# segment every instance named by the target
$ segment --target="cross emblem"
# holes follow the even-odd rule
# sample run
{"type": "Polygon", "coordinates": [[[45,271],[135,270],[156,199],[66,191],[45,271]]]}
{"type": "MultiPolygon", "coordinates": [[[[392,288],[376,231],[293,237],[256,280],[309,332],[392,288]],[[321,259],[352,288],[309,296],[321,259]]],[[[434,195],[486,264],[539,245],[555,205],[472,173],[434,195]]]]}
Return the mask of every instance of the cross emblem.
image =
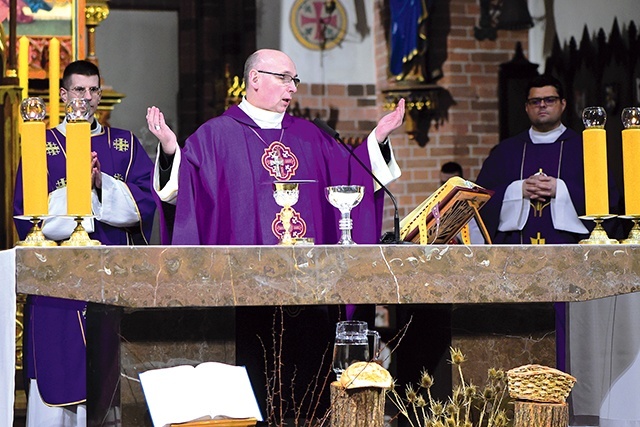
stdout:
{"type": "Polygon", "coordinates": [[[116,138],[113,142],[113,147],[117,150],[121,152],[123,152],[128,151],[129,147],[129,143],[126,139],[122,138],[116,138]]]}
{"type": "Polygon", "coordinates": [[[59,154],[60,152],[60,147],[56,144],[52,142],[47,141],[46,144],[46,154],[50,156],[54,156],[59,154]]]}
{"type": "Polygon", "coordinates": [[[545,238],[542,238],[539,231],[534,239],[533,237],[530,238],[531,244],[540,244],[544,245],[546,241],[545,238]]]}
{"type": "Polygon", "coordinates": [[[113,175],[114,179],[122,181],[124,181],[124,177],[123,175],[119,173],[116,173],[113,175]]]}
{"type": "Polygon", "coordinates": [[[294,4],[291,8],[291,28],[297,41],[301,43],[304,47],[313,50],[328,50],[340,45],[344,40],[348,30],[347,15],[345,9],[340,1],[301,0],[295,0],[294,4]]]}
{"type": "Polygon", "coordinates": [[[272,225],[272,231],[279,240],[282,240],[284,235],[288,233],[290,238],[300,238],[305,236],[307,229],[307,225],[303,218],[301,218],[300,213],[289,207],[289,211],[283,213],[284,209],[277,213],[272,225]],[[285,229],[286,223],[288,223],[288,230],[285,229]]]}
{"type": "Polygon", "coordinates": [[[57,180],[55,185],[56,187],[56,189],[60,189],[66,187],[66,178],[61,178],[57,180]]]}
{"type": "Polygon", "coordinates": [[[285,181],[294,176],[299,164],[297,157],[293,154],[289,147],[287,147],[278,141],[273,141],[264,151],[261,161],[264,168],[268,171],[270,175],[278,180],[285,181]]]}

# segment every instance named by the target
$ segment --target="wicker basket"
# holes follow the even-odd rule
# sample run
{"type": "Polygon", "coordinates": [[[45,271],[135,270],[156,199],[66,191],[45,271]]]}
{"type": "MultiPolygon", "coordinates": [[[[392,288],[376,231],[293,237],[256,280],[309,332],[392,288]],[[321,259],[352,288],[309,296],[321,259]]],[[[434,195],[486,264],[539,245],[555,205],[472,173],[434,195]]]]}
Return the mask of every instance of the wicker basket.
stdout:
{"type": "Polygon", "coordinates": [[[509,370],[507,373],[509,393],[512,398],[516,399],[550,403],[564,403],[572,388],[576,381],[574,377],[556,369],[540,365],[531,364],[522,366],[509,370]]]}

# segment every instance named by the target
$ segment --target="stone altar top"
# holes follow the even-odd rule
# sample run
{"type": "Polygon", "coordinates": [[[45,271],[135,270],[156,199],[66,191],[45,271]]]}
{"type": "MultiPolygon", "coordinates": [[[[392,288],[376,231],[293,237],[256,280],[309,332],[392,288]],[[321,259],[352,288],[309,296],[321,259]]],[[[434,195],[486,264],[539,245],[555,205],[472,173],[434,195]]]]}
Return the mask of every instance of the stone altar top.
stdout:
{"type": "Polygon", "coordinates": [[[628,245],[450,245],[360,245],[352,247],[318,245],[314,246],[107,246],[76,248],[65,247],[39,248],[15,247],[17,293],[54,296],[134,308],[220,306],[331,304],[488,303],[581,301],[640,291],[640,246],[628,245]]]}

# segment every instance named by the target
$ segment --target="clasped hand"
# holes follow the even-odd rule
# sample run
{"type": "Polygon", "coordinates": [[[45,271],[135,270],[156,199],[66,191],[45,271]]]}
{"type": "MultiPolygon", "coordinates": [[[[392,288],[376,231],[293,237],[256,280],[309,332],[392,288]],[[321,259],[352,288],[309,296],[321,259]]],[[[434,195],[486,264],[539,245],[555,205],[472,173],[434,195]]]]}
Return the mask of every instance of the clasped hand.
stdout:
{"type": "Polygon", "coordinates": [[[533,200],[547,200],[556,196],[556,191],[557,179],[542,173],[537,173],[526,179],[523,184],[523,197],[533,200]]]}
{"type": "Polygon", "coordinates": [[[99,160],[97,152],[93,151],[91,153],[91,171],[92,169],[91,175],[92,189],[101,189],[102,180],[101,179],[101,169],[99,160]]]}

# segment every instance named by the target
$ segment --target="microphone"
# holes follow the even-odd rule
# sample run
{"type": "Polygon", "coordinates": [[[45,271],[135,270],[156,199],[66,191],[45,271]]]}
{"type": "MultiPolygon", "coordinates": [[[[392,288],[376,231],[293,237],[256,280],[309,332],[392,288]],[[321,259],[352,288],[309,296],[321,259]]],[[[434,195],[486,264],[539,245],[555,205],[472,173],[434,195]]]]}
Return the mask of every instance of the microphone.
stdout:
{"type": "Polygon", "coordinates": [[[382,237],[380,243],[397,244],[407,243],[400,240],[400,226],[398,205],[395,197],[388,189],[374,174],[372,170],[355,154],[353,148],[340,138],[339,133],[328,125],[328,124],[319,118],[315,118],[313,122],[316,126],[341,144],[364,169],[390,198],[392,200],[394,207],[394,229],[392,237],[389,232],[385,233],[382,237]]]}

